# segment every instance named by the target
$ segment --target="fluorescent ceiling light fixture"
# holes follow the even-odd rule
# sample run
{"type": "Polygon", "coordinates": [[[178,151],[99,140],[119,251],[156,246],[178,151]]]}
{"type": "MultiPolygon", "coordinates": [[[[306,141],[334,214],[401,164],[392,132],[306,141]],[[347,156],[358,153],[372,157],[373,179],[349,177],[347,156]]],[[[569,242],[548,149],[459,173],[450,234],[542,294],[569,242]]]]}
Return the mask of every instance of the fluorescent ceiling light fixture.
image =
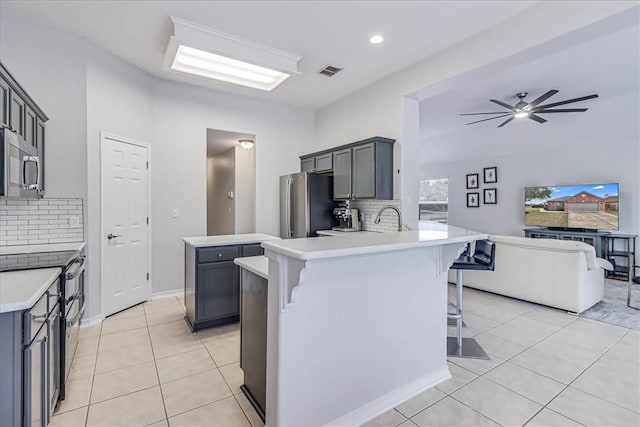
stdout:
{"type": "Polygon", "coordinates": [[[171,17],[173,33],[168,42],[163,68],[168,71],[184,73],[266,91],[271,91],[285,80],[292,74],[298,74],[297,65],[301,57],[290,53],[279,50],[177,18],[171,17]]]}
{"type": "Polygon", "coordinates": [[[289,77],[289,74],[270,69],[190,47],[179,45],[171,69],[177,71],[240,85],[268,91],[272,90],[289,77]]]}
{"type": "Polygon", "coordinates": [[[385,39],[380,35],[373,35],[369,40],[371,44],[380,44],[385,39]]]}
{"type": "Polygon", "coordinates": [[[254,141],[247,139],[243,139],[238,141],[240,145],[243,149],[247,150],[251,149],[254,145],[254,141]]]}

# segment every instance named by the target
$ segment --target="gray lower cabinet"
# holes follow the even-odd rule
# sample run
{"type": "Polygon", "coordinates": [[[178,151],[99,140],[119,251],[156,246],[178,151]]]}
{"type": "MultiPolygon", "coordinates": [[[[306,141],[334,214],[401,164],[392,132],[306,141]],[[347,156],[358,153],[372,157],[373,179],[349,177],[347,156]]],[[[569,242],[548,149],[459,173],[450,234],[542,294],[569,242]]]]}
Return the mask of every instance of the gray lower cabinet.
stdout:
{"type": "Polygon", "coordinates": [[[59,280],[55,281],[31,309],[19,311],[0,313],[0,387],[0,426],[47,426],[58,400],[60,385],[60,353],[61,345],[60,304],[59,297],[60,291],[59,280]]]}
{"type": "Polygon", "coordinates": [[[235,322],[239,320],[240,306],[239,267],[233,263],[233,259],[245,256],[254,256],[264,254],[263,248],[258,244],[242,245],[203,247],[196,248],[189,245],[185,245],[185,293],[186,319],[193,331],[207,327],[225,323],[235,322]]]}

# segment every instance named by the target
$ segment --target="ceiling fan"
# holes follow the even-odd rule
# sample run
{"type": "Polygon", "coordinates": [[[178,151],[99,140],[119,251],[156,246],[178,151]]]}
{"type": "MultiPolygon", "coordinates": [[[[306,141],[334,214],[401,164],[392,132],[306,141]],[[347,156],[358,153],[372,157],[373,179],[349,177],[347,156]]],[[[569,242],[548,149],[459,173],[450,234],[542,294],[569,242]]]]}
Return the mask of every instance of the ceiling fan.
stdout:
{"type": "Polygon", "coordinates": [[[551,108],[590,99],[597,98],[597,94],[590,95],[576,98],[543,105],[540,104],[559,92],[558,90],[550,90],[529,103],[523,99],[528,95],[526,92],[517,93],[518,102],[513,106],[501,101],[494,99],[489,100],[509,110],[509,112],[493,112],[465,113],[459,114],[462,116],[487,115],[498,115],[489,118],[471,122],[465,124],[468,125],[501,118],[507,117],[507,119],[497,127],[505,126],[515,118],[528,118],[539,123],[545,123],[547,120],[539,116],[539,114],[556,113],[585,112],[588,108],[579,108],[551,109],[551,108]]]}

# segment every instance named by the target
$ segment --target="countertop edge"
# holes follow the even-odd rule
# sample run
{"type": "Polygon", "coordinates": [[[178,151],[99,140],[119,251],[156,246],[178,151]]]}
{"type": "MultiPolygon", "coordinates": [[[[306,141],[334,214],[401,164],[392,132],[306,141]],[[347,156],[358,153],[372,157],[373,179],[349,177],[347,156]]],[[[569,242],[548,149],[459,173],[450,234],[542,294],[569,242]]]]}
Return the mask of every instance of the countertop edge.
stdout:
{"type": "Polygon", "coordinates": [[[55,243],[47,244],[29,245],[9,246],[0,246],[0,255],[10,255],[28,253],[53,252],[70,251],[82,251],[86,246],[86,242],[55,243]]]}
{"type": "Polygon", "coordinates": [[[268,267],[268,258],[263,255],[258,256],[238,258],[234,259],[234,263],[242,268],[246,269],[259,276],[263,278],[268,280],[269,276],[268,267]],[[266,259],[266,270],[264,270],[260,264],[264,263],[266,259]]]}
{"type": "MultiPolygon", "coordinates": [[[[62,271],[60,268],[45,269],[51,271],[50,275],[42,285],[34,291],[29,299],[17,302],[5,303],[0,303],[0,313],[12,312],[26,310],[32,307],[45,292],[50,285],[58,278],[62,271]]],[[[34,271],[36,270],[22,270],[23,272],[34,271]]]]}
{"type": "MultiPolygon", "coordinates": [[[[209,247],[224,246],[261,243],[264,241],[275,240],[280,240],[280,237],[264,234],[252,234],[254,235],[249,235],[245,238],[233,239],[234,236],[241,236],[239,235],[229,235],[229,241],[224,240],[211,242],[194,242],[194,239],[201,239],[207,237],[207,236],[183,237],[182,240],[186,245],[193,247],[209,247]]],[[[225,236],[209,236],[210,237],[217,237],[221,238],[225,236]]]]}
{"type": "Polygon", "coordinates": [[[477,240],[488,239],[488,234],[479,233],[474,235],[470,235],[416,242],[411,242],[391,243],[368,246],[354,247],[339,249],[331,249],[322,251],[304,252],[278,246],[269,242],[264,242],[263,247],[267,250],[282,254],[288,257],[304,261],[349,256],[363,255],[377,253],[382,253],[423,247],[436,246],[449,244],[464,243],[477,240]]]}

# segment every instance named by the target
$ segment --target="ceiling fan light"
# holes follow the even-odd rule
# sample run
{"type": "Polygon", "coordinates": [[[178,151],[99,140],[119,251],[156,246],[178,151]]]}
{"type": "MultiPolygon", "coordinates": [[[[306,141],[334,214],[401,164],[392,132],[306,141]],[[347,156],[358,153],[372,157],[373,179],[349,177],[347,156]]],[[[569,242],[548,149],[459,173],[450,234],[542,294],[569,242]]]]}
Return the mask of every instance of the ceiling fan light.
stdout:
{"type": "Polygon", "coordinates": [[[524,118],[529,116],[530,114],[530,112],[526,111],[519,111],[514,114],[515,119],[516,118],[524,118]]]}

